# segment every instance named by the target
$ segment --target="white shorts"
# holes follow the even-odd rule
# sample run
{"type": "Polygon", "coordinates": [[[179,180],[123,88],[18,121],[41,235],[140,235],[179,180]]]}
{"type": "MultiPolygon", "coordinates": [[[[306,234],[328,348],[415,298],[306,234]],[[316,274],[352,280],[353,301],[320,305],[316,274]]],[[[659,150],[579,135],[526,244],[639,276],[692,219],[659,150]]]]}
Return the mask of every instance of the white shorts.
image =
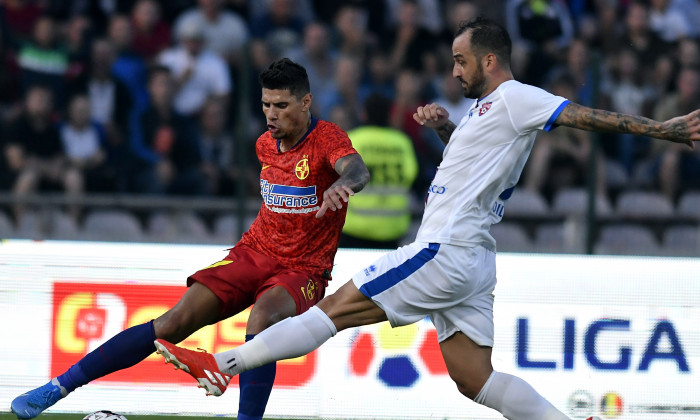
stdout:
{"type": "Polygon", "coordinates": [[[444,244],[415,242],[387,254],[353,276],[353,282],[359,290],[384,310],[393,327],[408,325],[429,315],[436,329],[440,343],[459,330],[479,345],[492,347],[494,334],[493,317],[493,293],[496,283],[495,253],[482,247],[468,248],[444,244]]]}

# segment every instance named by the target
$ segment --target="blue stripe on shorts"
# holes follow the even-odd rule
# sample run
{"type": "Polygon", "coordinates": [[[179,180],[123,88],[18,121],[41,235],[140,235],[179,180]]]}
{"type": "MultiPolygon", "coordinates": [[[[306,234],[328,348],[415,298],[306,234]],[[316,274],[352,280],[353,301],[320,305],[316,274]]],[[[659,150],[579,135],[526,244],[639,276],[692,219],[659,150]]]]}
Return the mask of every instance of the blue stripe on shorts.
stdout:
{"type": "Polygon", "coordinates": [[[433,259],[439,250],[440,244],[436,243],[430,243],[428,247],[421,250],[414,256],[410,258],[398,266],[392,269],[372,280],[360,287],[359,291],[369,298],[381,293],[386,290],[395,285],[415,272],[428,262],[433,259]]]}

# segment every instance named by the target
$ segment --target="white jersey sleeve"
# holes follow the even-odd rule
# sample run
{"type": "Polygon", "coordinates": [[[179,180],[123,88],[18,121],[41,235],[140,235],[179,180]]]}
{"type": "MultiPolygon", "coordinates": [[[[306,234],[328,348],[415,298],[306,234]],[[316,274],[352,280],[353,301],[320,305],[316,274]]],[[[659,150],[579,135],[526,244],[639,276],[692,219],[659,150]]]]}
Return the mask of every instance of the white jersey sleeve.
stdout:
{"type": "Polygon", "coordinates": [[[562,110],[570,102],[563,98],[552,94],[540,88],[521,84],[513,86],[510,85],[504,88],[502,94],[505,100],[505,105],[508,110],[513,126],[520,134],[525,134],[535,130],[540,130],[549,131],[554,128],[554,122],[562,110]]]}
{"type": "Polygon", "coordinates": [[[537,130],[550,130],[557,117],[569,101],[535,87],[512,80],[503,83],[495,91],[473,103],[453,133],[446,147],[435,177],[429,188],[424,215],[416,240],[426,242],[446,243],[463,246],[484,246],[495,251],[495,242],[489,233],[490,224],[499,222],[503,215],[506,201],[517,182],[534,143],[537,130]]]}

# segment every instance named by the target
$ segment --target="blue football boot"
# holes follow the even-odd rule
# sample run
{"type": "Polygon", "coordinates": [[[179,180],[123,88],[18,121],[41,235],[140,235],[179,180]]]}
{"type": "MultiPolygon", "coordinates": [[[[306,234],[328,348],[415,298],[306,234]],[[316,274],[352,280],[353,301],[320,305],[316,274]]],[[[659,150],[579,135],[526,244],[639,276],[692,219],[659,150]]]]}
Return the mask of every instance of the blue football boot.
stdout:
{"type": "Polygon", "coordinates": [[[68,394],[65,388],[61,386],[55,377],[49,382],[42,386],[27,392],[15,398],[11,404],[11,410],[18,418],[23,420],[34,418],[53,405],[68,394]]]}

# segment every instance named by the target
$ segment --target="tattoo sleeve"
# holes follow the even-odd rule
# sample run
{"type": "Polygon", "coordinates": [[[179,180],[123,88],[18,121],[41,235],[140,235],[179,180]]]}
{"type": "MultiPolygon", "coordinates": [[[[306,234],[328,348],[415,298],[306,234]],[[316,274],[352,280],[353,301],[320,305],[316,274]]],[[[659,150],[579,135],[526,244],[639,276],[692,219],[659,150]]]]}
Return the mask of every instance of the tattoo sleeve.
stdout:
{"type": "Polygon", "coordinates": [[[456,126],[453,122],[448,120],[446,123],[441,126],[434,129],[438,135],[443,144],[447,145],[452,134],[456,128],[456,126]]]}
{"type": "Polygon", "coordinates": [[[359,154],[355,153],[342,157],[336,161],[335,168],[340,177],[333,185],[344,185],[350,188],[355,192],[361,191],[368,182],[370,177],[369,172],[362,158],[359,154]]]}
{"type": "Polygon", "coordinates": [[[556,124],[591,131],[595,131],[617,133],[625,133],[648,136],[663,139],[672,138],[680,134],[685,129],[687,132],[687,128],[682,124],[677,124],[677,126],[666,127],[662,127],[662,123],[644,117],[628,115],[604,110],[590,108],[574,103],[569,103],[562,111],[555,121],[556,124]]]}

